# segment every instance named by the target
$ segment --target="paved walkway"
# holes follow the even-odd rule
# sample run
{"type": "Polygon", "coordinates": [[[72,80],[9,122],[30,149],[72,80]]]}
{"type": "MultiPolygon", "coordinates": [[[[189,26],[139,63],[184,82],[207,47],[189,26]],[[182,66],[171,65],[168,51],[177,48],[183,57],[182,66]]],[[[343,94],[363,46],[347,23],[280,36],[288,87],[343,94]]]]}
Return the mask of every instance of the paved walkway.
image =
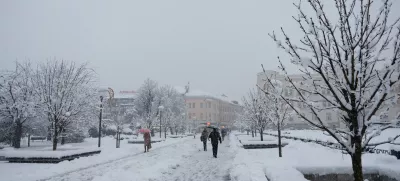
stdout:
{"type": "Polygon", "coordinates": [[[234,153],[229,151],[229,139],[225,139],[223,143],[219,145],[218,152],[218,158],[213,158],[212,153],[212,148],[210,143],[208,143],[208,150],[206,153],[201,147],[201,143],[197,152],[194,153],[182,160],[183,164],[178,167],[175,172],[171,175],[166,175],[163,180],[174,181],[221,181],[230,180],[229,173],[234,157],[234,153]]]}
{"type": "Polygon", "coordinates": [[[165,181],[215,181],[222,180],[220,181],[230,180],[229,175],[229,170],[232,164],[234,153],[229,151],[229,141],[227,138],[223,143],[219,145],[218,158],[212,158],[212,148],[210,143],[208,143],[208,151],[204,152],[200,141],[197,136],[196,139],[189,139],[176,144],[151,150],[149,153],[141,153],[130,157],[105,164],[96,166],[87,169],[72,172],[49,179],[51,181],[72,181],[76,180],[89,181],[134,181],[138,180],[165,181]]]}

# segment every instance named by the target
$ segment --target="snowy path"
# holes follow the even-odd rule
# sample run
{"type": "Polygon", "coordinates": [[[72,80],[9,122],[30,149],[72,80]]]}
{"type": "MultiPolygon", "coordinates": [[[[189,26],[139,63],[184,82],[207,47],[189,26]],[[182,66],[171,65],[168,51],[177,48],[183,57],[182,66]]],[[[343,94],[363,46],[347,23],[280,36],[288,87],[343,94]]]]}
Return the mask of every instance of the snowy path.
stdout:
{"type": "Polygon", "coordinates": [[[174,173],[175,174],[165,176],[160,180],[175,181],[223,181],[230,180],[229,171],[232,165],[234,158],[234,153],[230,151],[229,143],[229,139],[225,139],[223,143],[219,145],[218,152],[218,159],[212,157],[212,148],[210,143],[207,144],[208,151],[204,152],[201,147],[198,146],[198,150],[182,161],[183,164],[178,167],[174,173]]]}
{"type": "Polygon", "coordinates": [[[114,170],[120,167],[126,167],[130,165],[134,165],[137,164],[138,160],[145,158],[153,157],[159,153],[169,149],[176,149],[177,145],[183,144],[192,140],[184,138],[186,139],[175,144],[158,147],[153,149],[148,153],[144,153],[142,152],[130,155],[114,160],[107,162],[89,166],[89,167],[79,169],[71,171],[55,176],[46,179],[42,179],[39,181],[76,181],[74,180],[89,181],[94,179],[97,177],[114,170]]]}
{"type": "Polygon", "coordinates": [[[211,144],[209,143],[207,152],[202,151],[202,143],[197,139],[188,139],[181,142],[171,145],[151,150],[149,153],[142,153],[126,158],[105,164],[94,166],[78,171],[71,172],[46,180],[49,181],[73,181],[77,180],[88,181],[132,181],[141,180],[164,181],[188,181],[229,180],[229,170],[232,164],[234,153],[229,150],[229,140],[227,139],[219,146],[218,159],[212,158],[211,144]]]}

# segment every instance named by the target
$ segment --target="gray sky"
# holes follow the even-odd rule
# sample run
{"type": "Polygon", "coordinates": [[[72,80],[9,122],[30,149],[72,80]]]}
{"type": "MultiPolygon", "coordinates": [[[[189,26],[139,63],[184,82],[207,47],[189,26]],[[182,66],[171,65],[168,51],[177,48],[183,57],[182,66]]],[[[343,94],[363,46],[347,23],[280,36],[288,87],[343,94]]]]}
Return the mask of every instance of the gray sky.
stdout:
{"type": "MultiPolygon", "coordinates": [[[[97,0],[75,1],[0,1],[0,56],[1,68],[10,69],[14,67],[14,61],[29,59],[34,62],[42,61],[52,57],[80,62],[88,61],[98,74],[101,85],[112,87],[117,90],[128,90],[137,89],[147,77],[155,80],[162,84],[185,85],[189,80],[193,89],[198,89],[213,93],[222,93],[239,100],[256,82],[256,73],[262,70],[259,64],[265,64],[268,69],[276,69],[277,63],[276,56],[283,54],[267,35],[274,30],[278,31],[282,25],[294,37],[299,30],[290,16],[298,14],[291,4],[293,0],[203,0],[199,1],[181,0],[151,0],[101,1],[97,0]]],[[[289,71],[293,72],[296,68],[289,66],[289,71]]],[[[399,9],[397,3],[393,9],[399,9]]]]}

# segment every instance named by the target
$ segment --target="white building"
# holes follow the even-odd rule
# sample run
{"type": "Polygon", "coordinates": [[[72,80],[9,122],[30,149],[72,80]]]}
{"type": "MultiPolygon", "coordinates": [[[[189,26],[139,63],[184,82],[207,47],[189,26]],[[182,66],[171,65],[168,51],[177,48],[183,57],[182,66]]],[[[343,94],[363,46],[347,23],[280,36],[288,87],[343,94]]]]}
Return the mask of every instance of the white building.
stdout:
{"type": "MultiPolygon", "coordinates": [[[[283,83],[283,90],[284,96],[289,97],[295,98],[295,97],[299,96],[295,90],[288,88],[290,83],[285,80],[285,76],[275,71],[268,70],[265,74],[269,77],[275,77],[273,78],[283,83]]],[[[335,127],[340,126],[339,114],[335,111],[331,110],[324,110],[318,113],[320,118],[325,120],[330,126],[335,127]]],[[[286,128],[289,129],[308,129],[312,127],[306,121],[299,117],[295,115],[288,120],[286,128]]],[[[306,105],[298,103],[293,104],[308,118],[316,121],[318,118],[305,109],[306,105]]],[[[270,84],[265,81],[267,80],[265,76],[264,72],[262,72],[257,74],[257,85],[265,89],[270,84]]],[[[307,84],[303,79],[301,74],[293,74],[288,76],[294,81],[292,82],[298,83],[302,82],[307,84]]],[[[310,96],[309,99],[316,100],[320,97],[314,96],[310,96]]],[[[329,106],[327,102],[322,101],[322,106],[329,106]]],[[[318,79],[318,76],[315,76],[315,79],[318,79]]],[[[326,94],[330,94],[327,91],[326,94]]]]}
{"type": "MultiPolygon", "coordinates": [[[[340,119],[341,113],[337,110],[324,110],[318,113],[319,117],[327,122],[332,126],[338,126],[342,127],[344,126],[340,119]]],[[[275,71],[267,70],[266,74],[269,78],[271,76],[283,83],[284,91],[284,95],[288,97],[293,97],[299,96],[296,91],[291,89],[287,88],[289,86],[289,82],[285,80],[285,76],[275,71]]],[[[397,99],[397,105],[383,105],[377,114],[383,111],[388,110],[388,120],[399,119],[398,117],[400,110],[400,99],[397,99]]],[[[289,119],[288,123],[287,128],[299,129],[310,128],[311,126],[305,121],[300,118],[289,119]]],[[[301,78],[305,75],[299,74],[293,74],[289,76],[295,84],[300,84],[301,81],[305,86],[312,84],[310,82],[305,82],[303,78],[301,78]]],[[[266,80],[265,73],[263,72],[257,74],[257,84],[261,87],[267,86],[270,84],[265,84],[266,80]]],[[[305,109],[305,105],[298,103],[296,107],[300,108],[304,112],[302,112],[308,119],[316,120],[316,117],[305,109]]],[[[400,85],[393,88],[391,93],[390,93],[389,97],[396,95],[400,96],[400,85]]],[[[309,99],[314,101],[322,98],[318,96],[310,96],[309,99]]],[[[326,101],[322,101],[322,105],[325,107],[329,106],[329,103],[326,101]]],[[[328,90],[324,93],[328,96],[331,94],[328,90]]],[[[319,75],[315,75],[314,80],[318,80],[319,75]]]]}

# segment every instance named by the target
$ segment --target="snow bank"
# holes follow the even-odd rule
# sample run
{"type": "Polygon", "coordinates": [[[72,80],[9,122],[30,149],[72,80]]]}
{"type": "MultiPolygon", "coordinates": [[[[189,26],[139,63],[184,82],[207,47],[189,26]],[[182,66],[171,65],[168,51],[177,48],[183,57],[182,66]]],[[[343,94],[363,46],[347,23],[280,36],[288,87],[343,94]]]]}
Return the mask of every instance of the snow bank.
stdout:
{"type": "Polygon", "coordinates": [[[279,166],[267,166],[264,168],[266,177],[270,180],[268,181],[307,181],[309,180],[305,179],[303,173],[300,172],[296,169],[290,166],[281,166],[277,165],[279,166]]]}
{"type": "MultiPolygon", "coordinates": [[[[287,180],[305,181],[303,174],[320,174],[318,175],[337,173],[352,173],[351,162],[350,156],[345,154],[338,150],[328,148],[317,144],[307,143],[291,140],[285,140],[290,144],[283,148],[283,158],[278,158],[278,149],[251,149],[245,150],[241,148],[236,148],[238,152],[234,160],[233,168],[230,172],[232,180],[266,180],[266,177],[262,178],[262,174],[268,177],[269,181],[289,181],[287,180]]],[[[363,155],[363,166],[365,169],[366,173],[377,173],[391,177],[400,180],[400,162],[393,156],[381,154],[371,154],[367,153],[363,155]]],[[[317,134],[313,135],[312,131],[305,131],[305,135],[309,138],[315,138],[317,134]]],[[[236,147],[240,146],[238,139],[231,139],[231,145],[236,147]]],[[[295,135],[301,135],[300,131],[295,131],[295,135]]]]}
{"type": "Polygon", "coordinates": [[[70,148],[59,148],[61,149],[55,151],[49,150],[22,150],[14,149],[10,150],[6,150],[1,154],[7,158],[60,158],[73,155],[91,152],[101,151],[101,149],[97,148],[72,147],[70,148]]]}
{"type": "MultiPolygon", "coordinates": [[[[276,140],[274,141],[241,141],[242,145],[278,145],[278,141],[276,140]]],[[[282,141],[281,143],[282,145],[286,145],[289,143],[285,141],[282,141]]]]}

